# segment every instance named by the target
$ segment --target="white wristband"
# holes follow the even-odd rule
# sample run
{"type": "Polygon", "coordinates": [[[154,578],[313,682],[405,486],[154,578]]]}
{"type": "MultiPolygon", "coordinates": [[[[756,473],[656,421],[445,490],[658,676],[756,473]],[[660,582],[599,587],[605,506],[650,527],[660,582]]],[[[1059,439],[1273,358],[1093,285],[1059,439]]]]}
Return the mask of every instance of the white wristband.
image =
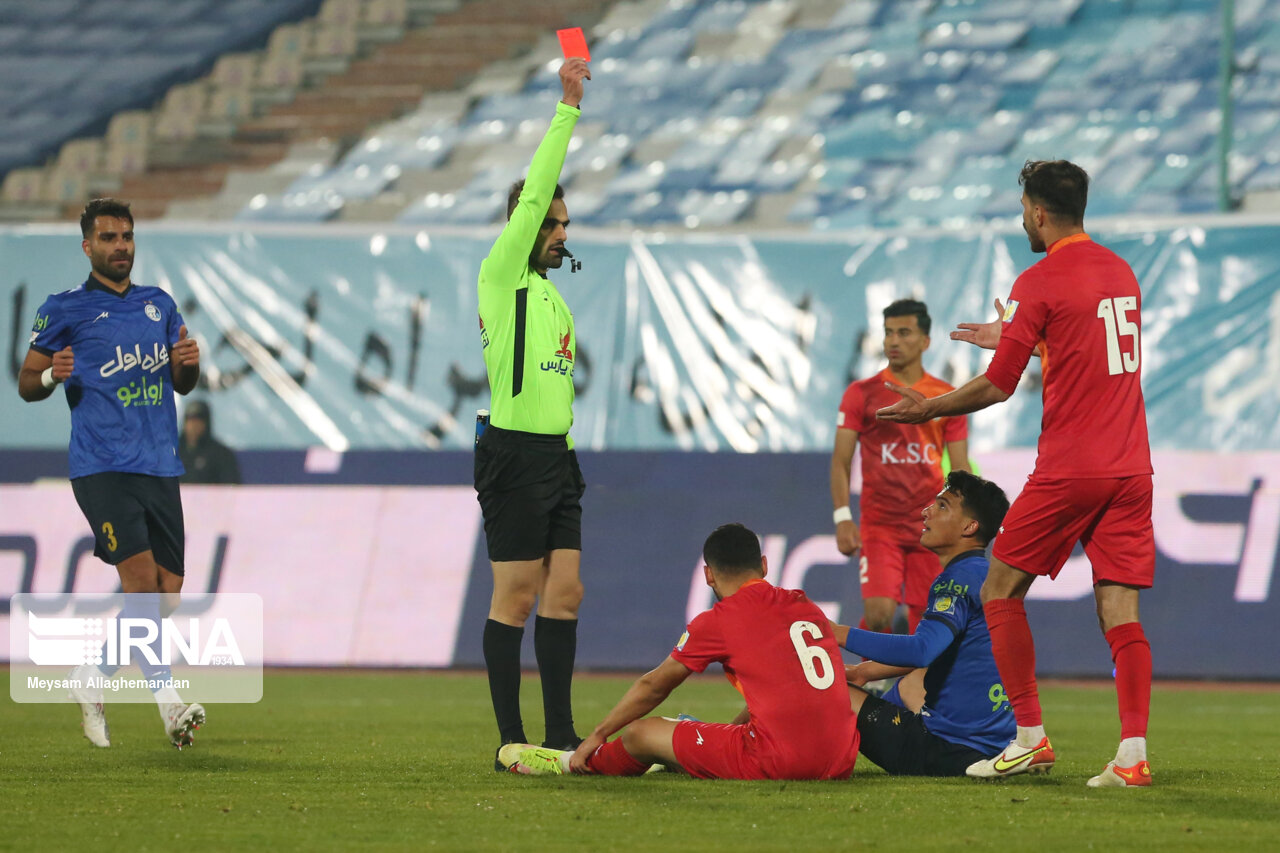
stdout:
{"type": "Polygon", "coordinates": [[[52,366],[44,370],[41,374],[41,382],[43,387],[50,390],[54,389],[58,383],[58,381],[54,379],[52,366]]]}
{"type": "Polygon", "coordinates": [[[853,521],[851,509],[848,505],[835,509],[833,513],[833,522],[838,525],[840,523],[846,521],[853,521]]]}

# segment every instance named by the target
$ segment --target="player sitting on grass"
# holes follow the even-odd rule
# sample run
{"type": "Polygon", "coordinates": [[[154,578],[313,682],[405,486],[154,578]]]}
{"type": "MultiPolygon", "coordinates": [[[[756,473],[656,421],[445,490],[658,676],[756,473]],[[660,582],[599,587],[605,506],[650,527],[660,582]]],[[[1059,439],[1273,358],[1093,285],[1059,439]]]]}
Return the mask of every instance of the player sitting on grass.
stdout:
{"type": "Polygon", "coordinates": [[[848,650],[869,659],[848,669],[863,754],[892,775],[963,776],[968,765],[999,754],[1015,733],[1015,722],[996,667],[979,593],[989,565],[984,549],[998,530],[1010,503],[998,485],[964,471],[953,470],[932,504],[923,510],[923,529],[919,542],[939,557],[944,569],[931,586],[924,614],[913,635],[891,635],[835,625],[835,634],[848,650]],[[859,688],[869,681],[910,673],[917,667],[928,667],[923,679],[924,696],[911,696],[910,686],[896,687],[880,699],[859,688]]]}
{"type": "Polygon", "coordinates": [[[655,763],[701,778],[746,779],[844,779],[852,773],[858,750],[858,732],[846,685],[839,677],[841,657],[824,613],[800,591],[776,588],[764,580],[768,568],[756,534],[738,523],[718,527],[704,543],[705,577],[718,602],[691,622],[670,655],[658,667],[640,677],[605,718],[574,752],[508,743],[498,757],[511,772],[534,774],[594,773],[617,776],[641,775],[655,763]],[[640,719],[663,702],[692,672],[703,672],[712,661],[721,663],[729,680],[745,697],[750,715],[744,724],[720,724],[655,717],[640,719]],[[625,727],[621,737],[606,743],[607,738],[625,727]]]}

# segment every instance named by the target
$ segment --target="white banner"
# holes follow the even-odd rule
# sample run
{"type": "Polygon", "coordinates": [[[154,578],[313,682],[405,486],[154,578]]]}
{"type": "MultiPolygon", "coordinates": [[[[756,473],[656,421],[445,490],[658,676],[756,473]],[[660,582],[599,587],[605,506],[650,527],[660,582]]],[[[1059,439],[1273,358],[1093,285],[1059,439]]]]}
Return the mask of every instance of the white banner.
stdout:
{"type": "MultiPolygon", "coordinates": [[[[480,525],[480,511],[472,487],[229,487],[186,486],[182,489],[187,532],[185,593],[256,593],[263,601],[264,661],[273,665],[449,666],[453,661],[455,640],[480,525]]],[[[110,592],[119,586],[114,568],[94,558],[88,529],[67,483],[0,486],[1,536],[8,547],[0,553],[0,598],[18,593],[110,592]]],[[[0,658],[10,659],[7,612],[0,630],[0,658]]]]}

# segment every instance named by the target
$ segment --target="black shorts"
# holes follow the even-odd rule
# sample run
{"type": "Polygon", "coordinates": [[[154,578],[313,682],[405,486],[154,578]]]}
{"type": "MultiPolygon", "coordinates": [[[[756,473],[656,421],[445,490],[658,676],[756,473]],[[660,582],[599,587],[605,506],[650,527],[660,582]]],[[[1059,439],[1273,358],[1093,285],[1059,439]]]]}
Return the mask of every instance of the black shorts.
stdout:
{"type": "Polygon", "coordinates": [[[95,556],[112,565],[149,550],[160,567],[181,577],[184,573],[185,530],[178,478],[118,472],[105,472],[72,479],[71,483],[76,500],[94,532],[95,556]]]}
{"type": "Polygon", "coordinates": [[[948,741],[928,731],[921,716],[877,697],[867,696],[861,708],[856,723],[861,737],[859,752],[891,775],[936,776],[963,776],[969,764],[991,757],[971,748],[948,741]]]}
{"type": "Polygon", "coordinates": [[[558,549],[581,550],[581,498],[586,487],[575,453],[567,448],[565,437],[534,434],[502,429],[490,425],[486,428],[475,451],[474,482],[483,515],[489,559],[496,562],[542,559],[549,551],[558,549]]]}

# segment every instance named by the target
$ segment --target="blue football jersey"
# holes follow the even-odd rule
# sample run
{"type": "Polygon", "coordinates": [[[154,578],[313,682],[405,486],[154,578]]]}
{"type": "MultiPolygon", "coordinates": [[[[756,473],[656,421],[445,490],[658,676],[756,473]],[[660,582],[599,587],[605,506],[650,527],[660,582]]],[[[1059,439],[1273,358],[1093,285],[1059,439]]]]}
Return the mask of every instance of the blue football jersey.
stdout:
{"type": "Polygon", "coordinates": [[[991,642],[980,597],[980,590],[990,565],[983,551],[971,551],[952,560],[931,586],[924,618],[941,622],[950,629],[955,638],[945,651],[928,667],[925,678],[926,699],[922,712],[927,730],[946,740],[965,745],[987,754],[993,754],[1008,744],[1016,734],[1016,724],[992,654],[991,642]]]}
{"type": "Polygon", "coordinates": [[[132,284],[120,295],[90,277],[83,285],[49,297],[38,310],[30,341],[31,348],[48,356],[70,345],[75,359],[73,372],[64,387],[71,414],[69,453],[70,478],[111,471],[170,477],[185,473],[178,454],[178,430],[169,359],[170,348],[177,340],[183,320],[173,299],[162,289],[132,284]]]}

